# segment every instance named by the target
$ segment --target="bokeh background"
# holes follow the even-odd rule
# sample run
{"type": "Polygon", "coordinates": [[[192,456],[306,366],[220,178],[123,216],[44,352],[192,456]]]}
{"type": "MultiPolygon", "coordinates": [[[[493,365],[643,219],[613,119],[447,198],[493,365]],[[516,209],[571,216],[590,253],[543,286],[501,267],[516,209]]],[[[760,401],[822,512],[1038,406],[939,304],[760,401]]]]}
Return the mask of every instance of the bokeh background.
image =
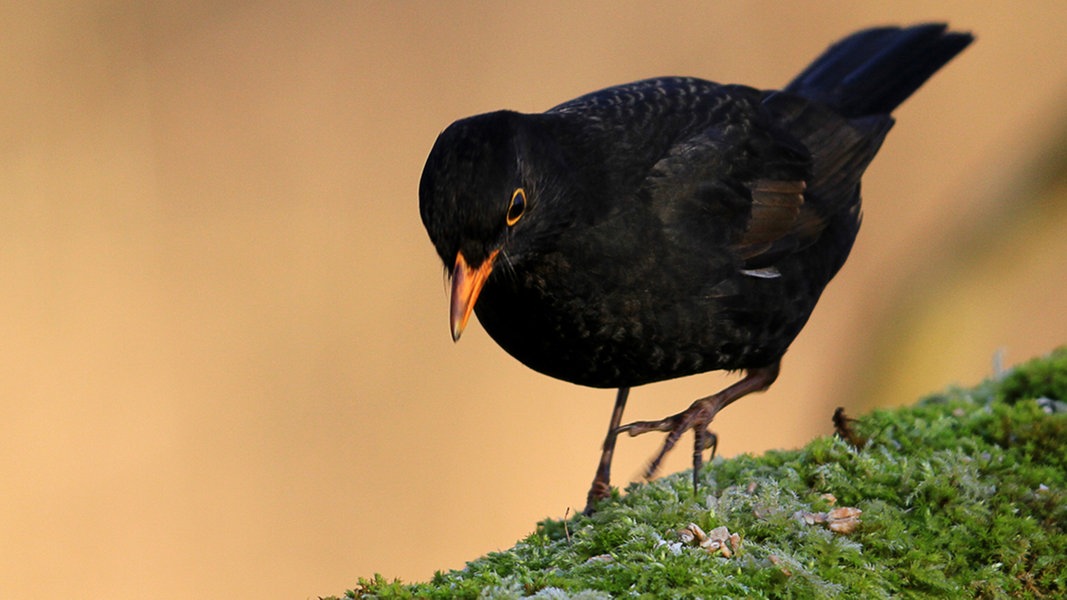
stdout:
{"type": "MultiPolygon", "coordinates": [[[[449,340],[443,271],[417,218],[417,184],[424,159],[438,132],[456,118],[500,108],[539,111],[592,89],[651,76],[677,74],[771,87],[783,84],[831,41],[860,27],[937,19],[976,33],[979,40],[898,111],[898,124],[865,179],[865,224],[853,254],[785,360],[782,376],[769,393],[735,404],[717,420],[722,455],[795,447],[829,431],[834,406],[859,414],[877,405],[901,404],[951,383],[972,384],[992,373],[997,351],[1007,366],[1067,342],[1067,5],[1060,0],[1024,2],[748,2],[690,3],[116,2],[3,3],[0,18],[0,597],[170,598],[227,597],[303,598],[340,592],[375,572],[414,581],[513,543],[543,518],[581,507],[612,404],[611,391],[583,389],[534,374],[500,351],[475,324],[457,346],[449,340]]],[[[712,374],[639,388],[632,394],[628,418],[660,418],[731,380],[712,374]]],[[[636,479],[659,439],[622,440],[615,471],[617,483],[636,479]]],[[[689,458],[679,451],[665,470],[683,470],[689,458]]]]}

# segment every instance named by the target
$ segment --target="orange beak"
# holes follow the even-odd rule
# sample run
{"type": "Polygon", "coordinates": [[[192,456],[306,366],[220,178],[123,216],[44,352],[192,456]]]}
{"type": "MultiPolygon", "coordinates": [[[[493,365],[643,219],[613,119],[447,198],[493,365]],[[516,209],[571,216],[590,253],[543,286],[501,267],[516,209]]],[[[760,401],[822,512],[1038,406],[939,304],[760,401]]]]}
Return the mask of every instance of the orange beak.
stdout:
{"type": "Polygon", "coordinates": [[[493,267],[494,261],[500,250],[494,250],[483,262],[478,268],[471,268],[461,251],[457,254],[456,262],[452,275],[450,322],[453,341],[458,341],[473,311],[477,299],[493,267]]]}

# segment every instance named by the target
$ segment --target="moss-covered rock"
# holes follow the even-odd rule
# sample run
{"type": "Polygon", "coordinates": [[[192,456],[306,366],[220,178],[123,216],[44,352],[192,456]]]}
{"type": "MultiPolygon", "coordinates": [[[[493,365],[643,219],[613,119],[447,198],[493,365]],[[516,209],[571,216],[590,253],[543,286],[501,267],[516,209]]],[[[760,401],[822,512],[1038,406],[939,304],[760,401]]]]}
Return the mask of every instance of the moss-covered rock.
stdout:
{"type": "Polygon", "coordinates": [[[437,573],[431,582],[409,585],[382,579],[362,580],[346,595],[357,598],[559,598],[592,599],[622,597],[675,598],[1038,598],[1067,596],[1067,352],[1067,347],[972,389],[954,389],[926,398],[913,407],[878,411],[850,423],[852,443],[836,436],[817,439],[802,449],[720,460],[705,468],[699,494],[694,498],[689,473],[679,473],[648,484],[635,484],[603,504],[594,516],[545,521],[512,549],[473,560],[463,570],[437,573]]]}

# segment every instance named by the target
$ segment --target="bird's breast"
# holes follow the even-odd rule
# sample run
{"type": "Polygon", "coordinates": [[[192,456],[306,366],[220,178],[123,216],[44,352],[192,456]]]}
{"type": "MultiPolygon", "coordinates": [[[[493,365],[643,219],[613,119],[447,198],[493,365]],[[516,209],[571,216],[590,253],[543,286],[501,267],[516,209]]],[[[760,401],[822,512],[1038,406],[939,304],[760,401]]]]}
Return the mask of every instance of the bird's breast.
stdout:
{"type": "Polygon", "coordinates": [[[531,368],[557,378],[593,387],[614,387],[639,384],[726,367],[723,360],[725,336],[718,335],[718,307],[714,298],[702,297],[665,272],[637,261],[571,260],[562,255],[552,255],[532,266],[496,274],[488,282],[476,307],[478,318],[489,335],[506,351],[531,368]]]}

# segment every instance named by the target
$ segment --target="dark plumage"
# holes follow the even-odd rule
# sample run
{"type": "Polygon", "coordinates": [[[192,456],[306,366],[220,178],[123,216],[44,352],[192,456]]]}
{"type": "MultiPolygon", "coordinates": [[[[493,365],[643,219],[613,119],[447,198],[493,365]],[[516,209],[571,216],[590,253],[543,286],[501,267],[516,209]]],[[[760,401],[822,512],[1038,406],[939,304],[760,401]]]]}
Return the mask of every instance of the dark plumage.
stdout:
{"type": "Polygon", "coordinates": [[[694,479],[713,436],[706,429],[717,411],[742,395],[767,388],[777,375],[780,358],[806,322],[821,293],[846,259],[860,225],[860,179],[894,122],[889,113],[972,40],[969,34],[947,32],[943,24],[863,30],[835,44],[780,92],[679,77],[650,79],[593,92],[536,115],[499,111],[456,121],[439,136],[426,162],[419,189],[421,218],[452,279],[452,332],[457,340],[473,307],[487,333],[509,353],[536,371],[581,385],[621,388],[588,506],[607,493],[611,454],[617,432],[668,431],[669,435],[649,474],[685,430],[695,431],[694,479]],[[619,426],[628,387],[722,368],[747,372],[740,382],[665,420],[619,426]]]}

